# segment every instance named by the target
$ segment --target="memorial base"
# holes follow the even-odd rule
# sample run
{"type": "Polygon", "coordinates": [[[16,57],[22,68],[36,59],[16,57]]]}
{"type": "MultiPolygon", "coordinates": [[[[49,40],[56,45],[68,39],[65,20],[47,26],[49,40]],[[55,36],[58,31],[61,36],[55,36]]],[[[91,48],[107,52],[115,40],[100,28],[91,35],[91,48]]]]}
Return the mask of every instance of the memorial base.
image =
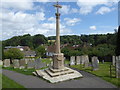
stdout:
{"type": "Polygon", "coordinates": [[[44,70],[37,70],[34,72],[32,73],[35,75],[41,77],[46,80],[52,83],[55,83],[69,80],[77,78],[83,77],[79,72],[67,67],[65,67],[61,69],[55,69],[51,68],[44,70]]]}

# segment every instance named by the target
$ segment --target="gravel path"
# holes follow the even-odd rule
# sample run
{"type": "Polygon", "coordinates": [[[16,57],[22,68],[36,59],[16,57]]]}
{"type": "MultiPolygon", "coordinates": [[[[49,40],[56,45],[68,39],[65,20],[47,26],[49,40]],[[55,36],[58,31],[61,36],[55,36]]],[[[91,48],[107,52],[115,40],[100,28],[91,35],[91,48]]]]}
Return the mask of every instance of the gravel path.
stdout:
{"type": "Polygon", "coordinates": [[[54,84],[49,83],[42,79],[41,79],[38,77],[30,75],[23,75],[23,74],[12,71],[7,70],[3,70],[3,72],[2,73],[8,77],[12,79],[18,83],[22,85],[26,88],[117,88],[116,86],[110,83],[103,80],[102,79],[91,74],[83,71],[79,71],[84,77],[79,79],[67,81],[54,84]]]}

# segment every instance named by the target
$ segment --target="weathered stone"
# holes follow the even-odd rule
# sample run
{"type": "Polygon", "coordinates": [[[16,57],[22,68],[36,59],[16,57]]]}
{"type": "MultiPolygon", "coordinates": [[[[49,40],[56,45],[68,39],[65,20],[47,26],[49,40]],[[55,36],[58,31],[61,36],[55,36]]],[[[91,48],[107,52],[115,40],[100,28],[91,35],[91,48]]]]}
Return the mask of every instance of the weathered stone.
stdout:
{"type": "Polygon", "coordinates": [[[24,69],[26,64],[24,59],[21,59],[20,61],[19,59],[20,69],[24,69]]]}
{"type": "Polygon", "coordinates": [[[33,72],[33,74],[41,77],[51,82],[51,83],[55,83],[64,81],[73,79],[81,77],[83,77],[79,72],[69,68],[65,67],[64,68],[60,70],[61,69],[56,69],[56,72],[55,69],[51,69],[51,70],[47,69],[46,71],[38,70],[35,72],[37,73],[33,72]],[[50,71],[52,70],[52,72],[50,71]]]}
{"type": "Polygon", "coordinates": [[[81,64],[83,65],[84,64],[85,56],[83,54],[81,57],[81,64]]]}
{"type": "Polygon", "coordinates": [[[80,63],[80,56],[76,56],[76,65],[79,65],[80,63]]]}
{"type": "Polygon", "coordinates": [[[29,60],[27,66],[28,70],[30,68],[34,68],[35,66],[35,62],[33,60],[29,60]]]}
{"type": "Polygon", "coordinates": [[[61,53],[57,54],[59,53],[53,55],[53,68],[55,69],[59,69],[64,68],[64,57],[63,53],[61,53]]]}
{"type": "MultiPolygon", "coordinates": [[[[43,70],[43,72],[41,69],[39,73],[37,70],[36,74],[41,74],[37,76],[40,76],[45,79],[48,80],[52,83],[60,82],[63,81],[72,79],[80,77],[82,77],[82,75],[78,72],[69,68],[67,70],[66,67],[64,65],[64,55],[61,53],[60,48],[60,37],[59,32],[60,34],[59,25],[59,16],[60,18],[59,8],[61,8],[61,6],[57,3],[58,4],[54,5],[57,9],[57,13],[55,14],[56,16],[56,43],[55,47],[56,45],[55,50],[55,52],[53,58],[53,67],[48,69],[43,70]]],[[[74,61],[75,63],[75,58],[74,61]]]]}
{"type": "Polygon", "coordinates": [[[98,58],[94,56],[93,58],[92,56],[92,64],[93,70],[98,70],[99,69],[99,65],[97,59],[98,61],[98,58]]]}
{"type": "Polygon", "coordinates": [[[116,78],[120,78],[120,56],[116,56],[116,78]]]}
{"type": "Polygon", "coordinates": [[[112,56],[112,65],[115,66],[115,56],[112,56]]]}
{"type": "Polygon", "coordinates": [[[20,67],[19,62],[19,60],[18,59],[14,59],[13,62],[13,67],[15,68],[19,68],[20,67]]]}
{"type": "Polygon", "coordinates": [[[89,66],[89,59],[88,55],[85,55],[84,58],[84,66],[85,68],[89,66]]]}
{"type": "Polygon", "coordinates": [[[29,58],[25,58],[24,61],[25,59],[25,64],[28,64],[29,60],[29,58]]]}
{"type": "Polygon", "coordinates": [[[3,61],[4,67],[10,67],[10,59],[4,59],[3,61]]]}
{"type": "Polygon", "coordinates": [[[0,61],[0,65],[3,65],[3,61],[1,59],[0,61]]]}
{"type": "Polygon", "coordinates": [[[41,59],[36,59],[34,63],[35,69],[39,69],[47,66],[46,65],[46,64],[41,61],[41,59]]]}
{"type": "Polygon", "coordinates": [[[75,56],[71,56],[70,59],[70,65],[75,65],[75,56]]]}

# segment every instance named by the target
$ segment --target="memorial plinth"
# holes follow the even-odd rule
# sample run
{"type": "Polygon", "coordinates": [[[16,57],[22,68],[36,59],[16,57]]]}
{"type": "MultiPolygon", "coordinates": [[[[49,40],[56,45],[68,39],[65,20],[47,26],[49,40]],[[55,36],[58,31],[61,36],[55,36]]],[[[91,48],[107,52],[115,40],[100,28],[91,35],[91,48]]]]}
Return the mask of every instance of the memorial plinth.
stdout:
{"type": "Polygon", "coordinates": [[[65,54],[61,53],[60,48],[60,34],[59,36],[60,32],[59,25],[59,21],[60,17],[59,8],[62,8],[62,5],[61,7],[58,3],[55,5],[53,6],[57,8],[57,13],[55,13],[56,17],[56,45],[55,54],[53,56],[53,66],[48,68],[49,69],[43,70],[37,70],[34,72],[32,73],[35,75],[43,78],[51,82],[51,83],[55,83],[68,80],[78,78],[83,76],[79,73],[79,72],[72,69],[64,66],[64,55],[65,54]]]}

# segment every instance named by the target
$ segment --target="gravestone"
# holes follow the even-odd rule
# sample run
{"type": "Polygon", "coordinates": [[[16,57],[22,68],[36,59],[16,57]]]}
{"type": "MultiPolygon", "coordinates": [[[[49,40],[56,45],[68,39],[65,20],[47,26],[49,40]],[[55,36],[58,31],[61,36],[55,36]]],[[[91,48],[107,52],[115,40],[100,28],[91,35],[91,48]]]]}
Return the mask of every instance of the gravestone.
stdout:
{"type": "Polygon", "coordinates": [[[120,56],[116,56],[116,78],[120,78],[120,56]]]}
{"type": "Polygon", "coordinates": [[[80,56],[76,56],[76,65],[79,65],[80,63],[80,56]]]}
{"type": "Polygon", "coordinates": [[[0,61],[0,65],[3,65],[3,61],[1,59],[0,61]]]}
{"type": "Polygon", "coordinates": [[[103,65],[104,64],[104,60],[102,60],[103,65]]]}
{"type": "Polygon", "coordinates": [[[88,55],[85,55],[84,58],[84,66],[85,68],[89,66],[89,59],[88,55]]]}
{"type": "Polygon", "coordinates": [[[15,68],[19,68],[20,67],[19,62],[19,60],[18,59],[14,59],[13,62],[13,67],[15,68]]]}
{"type": "Polygon", "coordinates": [[[10,59],[4,59],[3,61],[4,67],[10,67],[10,59]]]}
{"type": "Polygon", "coordinates": [[[24,61],[25,59],[25,64],[28,64],[29,60],[29,58],[25,58],[24,61]]]}
{"type": "Polygon", "coordinates": [[[115,56],[112,56],[112,65],[115,66],[115,56]]]}
{"type": "Polygon", "coordinates": [[[81,57],[81,64],[83,65],[84,64],[85,56],[83,54],[81,57]]]}
{"type": "Polygon", "coordinates": [[[28,69],[33,68],[35,68],[35,61],[31,60],[29,60],[27,66],[28,69]]]}
{"type": "Polygon", "coordinates": [[[30,59],[34,61],[35,61],[35,58],[30,59]]]}
{"type": "Polygon", "coordinates": [[[75,65],[75,56],[71,56],[70,59],[70,65],[75,65]]]}
{"type": "Polygon", "coordinates": [[[43,67],[46,67],[46,64],[41,61],[40,59],[36,59],[35,62],[35,69],[39,69],[43,67]]]}
{"type": "Polygon", "coordinates": [[[98,65],[99,63],[99,59],[97,59],[98,65]]]}
{"type": "Polygon", "coordinates": [[[98,58],[94,56],[92,58],[92,64],[93,70],[98,70],[99,69],[99,65],[97,59],[98,61],[98,58]]]}
{"type": "Polygon", "coordinates": [[[21,59],[20,61],[19,59],[20,69],[24,69],[26,64],[24,59],[21,59]]]}

